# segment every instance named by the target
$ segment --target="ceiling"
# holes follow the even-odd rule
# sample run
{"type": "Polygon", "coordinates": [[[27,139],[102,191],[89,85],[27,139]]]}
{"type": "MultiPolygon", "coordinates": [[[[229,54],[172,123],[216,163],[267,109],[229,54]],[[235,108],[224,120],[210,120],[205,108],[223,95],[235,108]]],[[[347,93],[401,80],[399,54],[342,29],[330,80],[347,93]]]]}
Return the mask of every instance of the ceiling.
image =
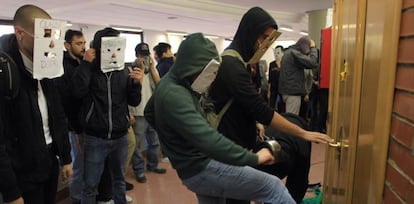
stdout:
{"type": "Polygon", "coordinates": [[[34,4],[44,9],[55,19],[63,19],[78,24],[85,24],[120,27],[140,28],[144,30],[169,31],[176,31],[189,33],[198,32],[222,37],[231,38],[235,32],[242,15],[250,8],[254,6],[260,6],[269,12],[275,19],[278,23],[279,27],[284,26],[292,28],[293,32],[282,31],[282,36],[278,39],[283,40],[295,40],[301,36],[299,32],[308,30],[308,11],[330,8],[333,6],[332,0],[220,0],[111,0],[73,0],[67,1],[45,0],[1,0],[0,19],[12,19],[14,13],[17,8],[24,4],[34,4]]]}

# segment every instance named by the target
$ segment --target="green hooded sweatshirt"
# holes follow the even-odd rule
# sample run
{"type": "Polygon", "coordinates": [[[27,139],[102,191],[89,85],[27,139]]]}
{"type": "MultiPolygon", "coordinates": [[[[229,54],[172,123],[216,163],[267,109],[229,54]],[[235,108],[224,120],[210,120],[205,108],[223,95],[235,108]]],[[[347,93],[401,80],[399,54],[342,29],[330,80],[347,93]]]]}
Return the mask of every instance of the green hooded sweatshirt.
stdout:
{"type": "Polygon", "coordinates": [[[170,160],[181,179],[185,179],[195,175],[204,169],[212,158],[213,159],[227,164],[240,166],[249,165],[253,166],[258,164],[258,159],[257,155],[237,145],[222,135],[209,125],[207,121],[203,116],[203,112],[198,100],[197,94],[191,88],[191,84],[193,80],[212,59],[221,60],[214,44],[200,33],[196,33],[188,36],[180,45],[175,62],[171,69],[160,82],[155,90],[146,107],[144,113],[146,119],[156,130],[159,136],[163,152],[170,160]]]}

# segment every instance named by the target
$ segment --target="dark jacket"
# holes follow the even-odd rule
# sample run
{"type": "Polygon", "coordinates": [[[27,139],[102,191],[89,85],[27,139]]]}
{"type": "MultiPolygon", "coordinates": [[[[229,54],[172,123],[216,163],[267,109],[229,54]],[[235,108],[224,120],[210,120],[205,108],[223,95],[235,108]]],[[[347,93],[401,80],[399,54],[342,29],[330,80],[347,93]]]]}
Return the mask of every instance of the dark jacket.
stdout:
{"type": "Polygon", "coordinates": [[[199,33],[187,36],[186,40],[182,42],[178,50],[176,62],[166,76],[161,80],[147,104],[144,112],[146,120],[157,130],[164,154],[169,158],[173,166],[177,171],[180,178],[185,179],[195,175],[205,169],[210,160],[214,159],[228,164],[237,165],[256,165],[258,161],[255,154],[235,144],[212,128],[203,116],[203,111],[199,103],[199,99],[194,91],[190,88],[191,78],[200,72],[213,58],[218,60],[219,56],[214,44],[199,33]]]}
{"type": "Polygon", "coordinates": [[[82,133],[82,126],[79,120],[78,116],[82,100],[78,98],[73,95],[73,89],[72,85],[75,86],[77,85],[72,83],[71,81],[75,71],[78,67],[80,63],[76,60],[71,57],[68,52],[64,52],[63,67],[64,65],[64,75],[56,79],[56,83],[59,91],[61,95],[62,102],[66,116],[67,116],[69,124],[69,130],[74,131],[77,133],[82,133]]]}
{"type": "MultiPolygon", "coordinates": [[[[18,94],[15,98],[6,101],[5,106],[5,116],[3,119],[5,129],[7,154],[10,156],[13,168],[19,181],[34,182],[43,182],[49,178],[49,170],[51,163],[49,150],[46,144],[43,129],[42,119],[38,104],[38,80],[33,79],[31,74],[25,69],[20,52],[19,52],[16,38],[14,34],[1,36],[0,41],[1,46],[8,55],[16,62],[21,83],[18,94]]],[[[68,137],[67,122],[61,103],[58,91],[53,80],[49,79],[41,79],[42,89],[47,102],[49,126],[50,132],[53,142],[52,144],[54,151],[59,158],[62,165],[71,163],[70,148],[68,137]]]]}
{"type": "Polygon", "coordinates": [[[158,63],[156,67],[158,71],[160,77],[162,77],[168,72],[170,68],[173,64],[174,62],[173,57],[169,57],[171,58],[161,58],[158,63]]]}
{"type": "MultiPolygon", "coordinates": [[[[214,100],[217,114],[229,99],[234,99],[232,104],[224,115],[218,128],[219,132],[234,141],[238,144],[249,149],[253,148],[256,142],[256,121],[261,123],[267,125],[271,122],[274,112],[267,104],[263,97],[257,91],[255,84],[252,83],[251,75],[242,62],[235,57],[229,56],[223,56],[221,65],[216,78],[211,87],[210,96],[214,100]]],[[[277,28],[277,24],[274,20],[267,12],[260,8],[254,7],[245,14],[242,19],[233,41],[227,49],[233,49],[239,52],[246,63],[255,54],[254,46],[259,36],[264,33],[265,29],[272,27],[277,28]]]]}
{"type": "Polygon", "coordinates": [[[84,132],[90,135],[107,139],[115,139],[125,135],[129,126],[129,118],[128,105],[135,106],[139,105],[141,98],[141,85],[133,83],[132,79],[128,75],[128,69],[103,73],[100,69],[100,61],[95,60],[91,63],[86,61],[82,61],[72,78],[73,88],[73,92],[75,96],[83,99],[80,114],[80,120],[84,128],[84,132]]]}
{"type": "MultiPolygon", "coordinates": [[[[17,199],[20,195],[21,193],[17,185],[17,181],[16,176],[13,170],[11,162],[6,150],[4,133],[2,117],[2,115],[0,112],[0,193],[2,193],[4,201],[7,202],[17,199]]],[[[4,110],[4,105],[3,101],[0,101],[0,111],[4,110]]],[[[0,96],[0,100],[3,100],[2,96],[0,96]]]]}
{"type": "Polygon", "coordinates": [[[310,52],[308,56],[302,53],[300,48],[295,46],[290,46],[285,52],[281,62],[281,66],[279,82],[279,93],[283,95],[295,95],[302,96],[306,94],[305,85],[305,78],[304,69],[313,69],[318,67],[318,53],[316,48],[310,48],[310,52]]]}

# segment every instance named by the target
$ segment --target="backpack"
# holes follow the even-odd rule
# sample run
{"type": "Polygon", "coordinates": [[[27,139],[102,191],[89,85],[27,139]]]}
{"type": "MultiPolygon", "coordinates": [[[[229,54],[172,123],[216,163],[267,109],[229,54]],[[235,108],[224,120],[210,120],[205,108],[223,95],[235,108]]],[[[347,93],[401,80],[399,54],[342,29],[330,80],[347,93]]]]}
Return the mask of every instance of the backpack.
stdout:
{"type": "Polygon", "coordinates": [[[3,52],[0,52],[0,97],[4,97],[8,99],[13,99],[18,94],[19,86],[20,83],[17,68],[18,70],[17,66],[13,60],[10,56],[3,52]]]}
{"type": "MultiPolygon", "coordinates": [[[[200,103],[204,111],[204,113],[205,117],[212,128],[217,129],[220,123],[221,119],[225,113],[229,108],[233,102],[233,98],[228,101],[221,110],[217,114],[215,111],[214,105],[212,101],[209,97],[208,91],[205,95],[201,96],[200,103]]],[[[231,49],[227,49],[220,55],[223,56],[231,56],[235,57],[241,61],[244,65],[247,68],[247,64],[236,50],[231,49]]]]}

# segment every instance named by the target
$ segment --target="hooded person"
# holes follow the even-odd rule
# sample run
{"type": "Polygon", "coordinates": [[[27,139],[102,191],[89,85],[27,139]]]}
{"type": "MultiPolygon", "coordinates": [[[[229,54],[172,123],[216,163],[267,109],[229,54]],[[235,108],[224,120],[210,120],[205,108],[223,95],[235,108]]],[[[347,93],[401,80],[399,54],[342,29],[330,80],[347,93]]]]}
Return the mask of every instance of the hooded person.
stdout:
{"type": "MultiPolygon", "coordinates": [[[[313,73],[304,71],[309,70],[316,69],[318,66],[318,52],[313,41],[308,36],[304,36],[299,39],[296,44],[288,48],[285,52],[281,62],[281,67],[283,67],[280,72],[279,87],[279,92],[282,96],[283,100],[286,105],[286,112],[294,113],[298,115],[300,110],[301,102],[301,97],[305,96],[310,91],[305,88],[305,73],[313,73]]],[[[310,83],[310,87],[312,84],[312,77],[310,77],[310,83]]]]}
{"type": "Polygon", "coordinates": [[[206,66],[213,60],[220,61],[220,57],[214,44],[200,33],[196,33],[187,36],[185,40],[180,44],[175,62],[171,69],[159,83],[145,109],[145,117],[148,121],[158,132],[164,154],[169,158],[173,167],[185,186],[196,194],[200,204],[215,203],[223,203],[226,198],[245,199],[273,203],[294,203],[287,190],[277,177],[254,169],[249,166],[273,162],[273,157],[268,149],[262,149],[255,154],[234,143],[212,128],[203,116],[203,110],[199,102],[199,94],[191,88],[193,83],[206,66]]]}
{"type": "MultiPolygon", "coordinates": [[[[272,127],[285,133],[290,136],[296,136],[308,141],[326,143],[333,140],[326,135],[316,132],[307,131],[297,125],[293,124],[269,107],[267,103],[257,91],[255,86],[252,82],[251,75],[245,67],[244,63],[251,62],[256,52],[263,52],[261,45],[277,30],[278,26],[276,22],[271,15],[261,8],[257,7],[253,7],[244,14],[232,42],[226,50],[233,50],[239,53],[244,62],[233,56],[223,56],[222,61],[216,78],[212,84],[209,93],[215,107],[216,113],[220,111],[230,99],[233,101],[231,105],[222,117],[218,127],[218,131],[233,141],[249,150],[254,149],[257,140],[256,127],[257,122],[272,127]]],[[[247,201],[241,203],[249,203],[247,201]]]]}

